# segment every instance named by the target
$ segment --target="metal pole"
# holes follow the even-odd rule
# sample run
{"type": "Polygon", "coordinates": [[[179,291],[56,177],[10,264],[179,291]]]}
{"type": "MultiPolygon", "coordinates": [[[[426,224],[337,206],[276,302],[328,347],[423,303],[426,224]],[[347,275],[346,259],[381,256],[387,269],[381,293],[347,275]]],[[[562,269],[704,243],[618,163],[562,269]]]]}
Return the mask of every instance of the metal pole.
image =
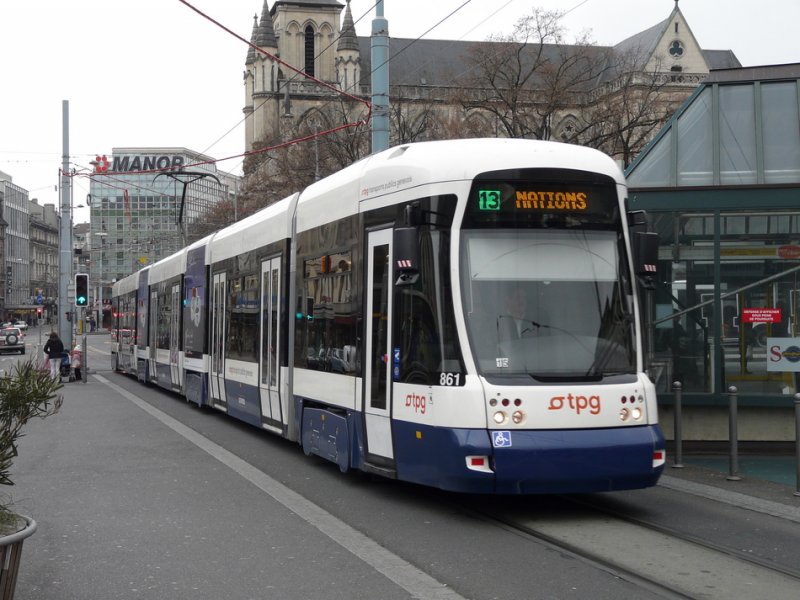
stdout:
{"type": "Polygon", "coordinates": [[[795,393],[794,399],[796,434],[795,447],[796,445],[796,491],[794,492],[794,496],[800,496],[800,393],[795,393]]]}
{"type": "Polygon", "coordinates": [[[389,53],[388,20],[384,18],[383,4],[384,0],[378,0],[376,7],[376,17],[372,23],[371,51],[372,79],[372,103],[373,107],[372,128],[372,153],[380,152],[389,148],[389,53]]]}
{"type": "Polygon", "coordinates": [[[741,480],[739,473],[738,450],[738,416],[737,412],[738,404],[738,389],[734,386],[728,387],[729,399],[729,440],[730,444],[729,465],[729,474],[726,480],[733,481],[737,481],[741,480]]]}
{"type": "Polygon", "coordinates": [[[58,332],[66,348],[72,348],[72,323],[67,320],[67,314],[71,309],[68,293],[68,288],[71,282],[72,268],[72,255],[71,204],[72,184],[70,175],[69,140],[69,104],[68,100],[62,100],[62,164],[60,178],[60,195],[61,215],[59,245],[59,260],[58,305],[57,320],[58,332]]]}
{"type": "Polygon", "coordinates": [[[675,459],[672,468],[683,468],[682,459],[682,385],[678,380],[673,383],[675,401],[674,402],[674,432],[675,454],[675,459]]]}
{"type": "MultiPolygon", "coordinates": [[[[86,385],[88,378],[88,346],[87,339],[86,328],[85,324],[84,324],[83,337],[83,341],[81,357],[82,382],[86,385]]],[[[85,316],[88,308],[84,308],[84,322],[85,323],[85,316]]],[[[102,304],[101,309],[102,311],[102,304]]]]}

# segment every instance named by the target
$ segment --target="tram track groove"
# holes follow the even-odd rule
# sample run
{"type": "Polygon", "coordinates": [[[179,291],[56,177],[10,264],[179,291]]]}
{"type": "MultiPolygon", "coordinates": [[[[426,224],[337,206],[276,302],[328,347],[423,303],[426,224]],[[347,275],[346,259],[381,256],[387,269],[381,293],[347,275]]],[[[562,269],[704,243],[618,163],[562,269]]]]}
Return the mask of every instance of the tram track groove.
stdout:
{"type": "Polygon", "coordinates": [[[653,578],[645,577],[598,554],[585,551],[584,549],[565,542],[553,536],[522,526],[518,523],[486,512],[463,506],[463,509],[471,513],[476,518],[492,523],[513,534],[530,538],[552,550],[566,555],[574,559],[621,579],[668,600],[696,600],[696,596],[688,595],[676,587],[665,584],[653,578]]]}
{"type": "Polygon", "coordinates": [[[800,585],[800,568],[795,569],[732,547],[713,542],[680,530],[676,528],[671,527],[628,515],[604,505],[593,503],[591,501],[574,497],[563,498],[576,505],[583,506],[632,524],[690,543],[705,549],[727,555],[731,557],[784,575],[797,580],[800,585]]]}
{"type": "Polygon", "coordinates": [[[579,501],[572,497],[557,497],[581,509],[583,514],[572,514],[562,511],[556,514],[545,511],[519,513],[518,509],[500,506],[492,509],[463,507],[477,517],[492,522],[510,532],[528,537],[546,546],[622,579],[664,598],[723,599],[739,597],[746,591],[747,597],[796,600],[800,572],[745,553],[667,528],[650,527],[648,523],[616,514],[588,501],[579,501]]]}

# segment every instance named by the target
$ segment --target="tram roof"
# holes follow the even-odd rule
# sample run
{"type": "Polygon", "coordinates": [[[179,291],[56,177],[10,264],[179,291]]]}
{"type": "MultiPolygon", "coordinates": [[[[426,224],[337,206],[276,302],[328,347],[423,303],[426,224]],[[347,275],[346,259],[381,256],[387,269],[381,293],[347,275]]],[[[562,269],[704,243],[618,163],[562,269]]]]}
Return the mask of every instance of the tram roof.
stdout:
{"type": "Polygon", "coordinates": [[[424,186],[460,181],[470,181],[479,174],[491,171],[528,168],[560,168],[596,172],[610,176],[621,185],[625,184],[624,176],[616,163],[607,155],[597,150],[572,144],[547,141],[500,138],[478,138],[471,139],[422,142],[400,145],[366,158],[308,187],[300,195],[297,220],[297,231],[303,231],[359,212],[361,202],[367,201],[418,188],[421,196],[429,195],[424,186]]]}
{"type": "Polygon", "coordinates": [[[210,240],[209,245],[212,261],[218,261],[250,251],[270,243],[291,237],[291,216],[293,204],[298,194],[293,194],[215,233],[210,240]]]}

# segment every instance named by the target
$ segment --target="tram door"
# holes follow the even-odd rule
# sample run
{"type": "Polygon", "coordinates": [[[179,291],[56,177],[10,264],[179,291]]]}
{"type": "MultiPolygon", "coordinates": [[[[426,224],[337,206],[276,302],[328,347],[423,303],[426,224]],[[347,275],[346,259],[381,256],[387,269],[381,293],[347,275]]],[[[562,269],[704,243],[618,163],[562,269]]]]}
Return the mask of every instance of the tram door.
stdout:
{"type": "Polygon", "coordinates": [[[156,381],[158,376],[156,356],[157,350],[158,320],[159,309],[158,300],[158,294],[155,288],[152,288],[150,292],[150,303],[147,348],[148,373],[149,381],[156,381]]]}
{"type": "Polygon", "coordinates": [[[182,306],[181,303],[181,285],[178,283],[172,285],[171,294],[170,329],[169,355],[171,382],[173,389],[180,389],[181,385],[180,376],[182,369],[179,363],[180,345],[180,319],[182,306]]]}
{"type": "Polygon", "coordinates": [[[366,334],[364,383],[365,387],[363,412],[365,420],[366,438],[365,442],[367,457],[379,457],[392,461],[394,457],[393,450],[391,422],[391,342],[390,338],[392,307],[392,229],[369,233],[368,244],[367,304],[366,313],[369,317],[366,334]]]}
{"type": "Polygon", "coordinates": [[[283,423],[279,391],[279,374],[278,351],[282,342],[279,336],[279,316],[281,312],[280,267],[280,259],[276,257],[262,262],[261,275],[261,298],[262,314],[260,320],[260,391],[262,416],[275,424],[283,423]]]}
{"type": "Polygon", "coordinates": [[[226,287],[226,273],[218,273],[213,276],[212,308],[211,317],[210,372],[210,384],[212,404],[219,408],[226,409],[227,405],[224,384],[225,345],[226,317],[226,302],[227,298],[226,287]]]}

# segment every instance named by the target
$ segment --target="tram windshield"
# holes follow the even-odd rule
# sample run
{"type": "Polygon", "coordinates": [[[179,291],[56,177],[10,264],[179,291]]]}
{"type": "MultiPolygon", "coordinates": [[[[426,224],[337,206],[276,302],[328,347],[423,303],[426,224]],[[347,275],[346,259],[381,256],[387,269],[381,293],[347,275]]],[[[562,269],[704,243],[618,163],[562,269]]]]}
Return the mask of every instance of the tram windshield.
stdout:
{"type": "MultiPolygon", "coordinates": [[[[463,230],[461,243],[462,287],[469,339],[479,371],[488,378],[525,377],[526,381],[596,380],[605,376],[635,373],[633,302],[618,208],[597,219],[579,218],[571,220],[559,212],[558,218],[549,220],[539,212],[534,223],[527,212],[521,219],[521,227],[511,214],[487,222],[478,216],[466,219],[468,228],[463,230]]],[[[613,187],[606,190],[607,208],[616,205],[613,187]]],[[[599,196],[596,189],[586,195],[599,196]]]]}

